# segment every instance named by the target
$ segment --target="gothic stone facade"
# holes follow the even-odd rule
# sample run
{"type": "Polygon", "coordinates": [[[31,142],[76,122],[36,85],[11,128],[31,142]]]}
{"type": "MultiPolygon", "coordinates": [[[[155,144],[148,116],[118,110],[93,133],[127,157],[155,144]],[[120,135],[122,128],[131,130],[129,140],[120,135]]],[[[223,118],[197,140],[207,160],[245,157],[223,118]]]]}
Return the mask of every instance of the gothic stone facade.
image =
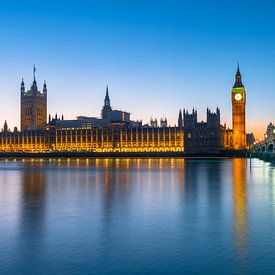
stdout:
{"type": "Polygon", "coordinates": [[[31,90],[25,91],[25,86],[23,78],[21,84],[21,131],[30,130],[40,130],[45,128],[47,123],[47,87],[45,81],[44,83],[42,92],[38,90],[37,83],[34,75],[34,79],[30,89],[31,90]]]}
{"type": "Polygon", "coordinates": [[[220,111],[218,107],[215,113],[207,109],[207,122],[197,122],[197,111],[193,109],[192,114],[184,110],[183,114],[184,144],[185,153],[195,154],[199,154],[204,153],[209,154],[213,153],[214,154],[219,153],[224,147],[224,128],[220,124],[220,111]]]}

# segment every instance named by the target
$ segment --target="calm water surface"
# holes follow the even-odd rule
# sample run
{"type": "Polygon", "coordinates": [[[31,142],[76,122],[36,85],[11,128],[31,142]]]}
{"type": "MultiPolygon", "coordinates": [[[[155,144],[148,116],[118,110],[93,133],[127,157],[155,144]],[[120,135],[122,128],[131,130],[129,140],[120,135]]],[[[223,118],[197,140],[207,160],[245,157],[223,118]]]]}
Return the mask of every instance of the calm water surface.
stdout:
{"type": "Polygon", "coordinates": [[[252,160],[251,164],[243,159],[223,160],[139,159],[102,159],[98,160],[55,160],[39,162],[24,161],[0,161],[0,274],[118,274],[135,273],[166,274],[170,273],[241,274],[275,274],[275,167],[259,160],[252,160]]]}

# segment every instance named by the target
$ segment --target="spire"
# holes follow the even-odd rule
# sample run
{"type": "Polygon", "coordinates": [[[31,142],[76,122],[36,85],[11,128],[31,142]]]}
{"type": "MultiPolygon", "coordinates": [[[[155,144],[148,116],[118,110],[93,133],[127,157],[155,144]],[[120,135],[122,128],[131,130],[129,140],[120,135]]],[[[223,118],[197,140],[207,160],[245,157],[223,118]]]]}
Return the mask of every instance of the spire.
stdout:
{"type": "Polygon", "coordinates": [[[109,98],[108,85],[106,85],[106,86],[106,98],[108,96],[109,98]]]}
{"type": "Polygon", "coordinates": [[[4,126],[4,132],[7,132],[8,131],[8,127],[7,122],[5,119],[4,126]]]}
{"type": "Polygon", "coordinates": [[[178,127],[180,127],[180,129],[183,125],[183,120],[181,108],[179,112],[178,123],[178,127]]]}
{"type": "Polygon", "coordinates": [[[239,63],[238,64],[237,71],[235,77],[235,83],[233,87],[235,88],[238,87],[243,87],[242,81],[242,77],[240,72],[239,63]]]}
{"type": "Polygon", "coordinates": [[[182,116],[183,118],[182,113],[182,112],[180,108],[179,113],[178,120],[182,120],[182,116]]]}
{"type": "Polygon", "coordinates": [[[23,78],[22,77],[21,86],[21,93],[24,93],[25,91],[25,86],[23,78]]]}
{"type": "Polygon", "coordinates": [[[239,61],[238,64],[236,76],[241,76],[239,66],[239,61]]]}
{"type": "Polygon", "coordinates": [[[47,92],[47,88],[46,81],[44,79],[43,89],[43,93],[46,94],[47,92]]]}
{"type": "Polygon", "coordinates": [[[110,100],[109,96],[108,85],[106,85],[106,93],[104,101],[104,105],[101,112],[101,117],[104,119],[108,119],[108,115],[112,110],[111,106],[110,105],[110,100]]]}
{"type": "Polygon", "coordinates": [[[108,85],[106,87],[106,93],[104,101],[104,105],[106,106],[110,106],[110,100],[109,96],[108,85]]]}
{"type": "Polygon", "coordinates": [[[35,74],[36,72],[36,68],[34,63],[33,68],[33,78],[35,82],[36,80],[35,74]]]}

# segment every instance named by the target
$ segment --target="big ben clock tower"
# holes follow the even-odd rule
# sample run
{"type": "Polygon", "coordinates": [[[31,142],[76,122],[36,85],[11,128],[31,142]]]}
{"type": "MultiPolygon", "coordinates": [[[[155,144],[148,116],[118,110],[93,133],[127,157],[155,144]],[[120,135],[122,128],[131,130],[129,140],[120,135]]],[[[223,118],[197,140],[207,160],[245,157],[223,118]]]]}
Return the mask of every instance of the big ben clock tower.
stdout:
{"type": "Polygon", "coordinates": [[[242,77],[238,66],[237,72],[235,78],[235,83],[232,90],[231,94],[232,100],[232,113],[233,135],[233,146],[235,150],[242,150],[246,148],[246,125],[245,121],[246,119],[245,114],[246,96],[246,92],[244,87],[242,83],[242,77]]]}

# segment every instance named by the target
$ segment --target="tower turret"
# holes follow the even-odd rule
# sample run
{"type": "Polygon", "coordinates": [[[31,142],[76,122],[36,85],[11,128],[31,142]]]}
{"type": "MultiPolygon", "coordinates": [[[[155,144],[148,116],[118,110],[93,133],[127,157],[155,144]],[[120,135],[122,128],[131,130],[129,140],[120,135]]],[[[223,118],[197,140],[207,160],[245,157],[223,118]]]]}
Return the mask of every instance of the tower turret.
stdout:
{"type": "Polygon", "coordinates": [[[8,131],[8,127],[7,122],[5,119],[4,126],[4,132],[7,132],[8,131]]]}
{"type": "Polygon", "coordinates": [[[21,86],[21,93],[22,95],[25,91],[25,86],[23,78],[22,77],[21,86]]]}
{"type": "Polygon", "coordinates": [[[168,126],[167,119],[168,118],[161,118],[160,123],[160,127],[167,127],[168,126]]]}
{"type": "Polygon", "coordinates": [[[181,110],[181,108],[179,112],[178,123],[178,127],[182,128],[183,126],[183,119],[181,110]]]}
{"type": "Polygon", "coordinates": [[[218,107],[216,108],[216,112],[211,112],[211,111],[208,107],[207,110],[207,125],[211,130],[211,128],[218,129],[220,126],[220,111],[218,107]]]}
{"type": "Polygon", "coordinates": [[[46,82],[44,79],[43,89],[43,93],[46,94],[47,94],[47,87],[46,82]]]}

